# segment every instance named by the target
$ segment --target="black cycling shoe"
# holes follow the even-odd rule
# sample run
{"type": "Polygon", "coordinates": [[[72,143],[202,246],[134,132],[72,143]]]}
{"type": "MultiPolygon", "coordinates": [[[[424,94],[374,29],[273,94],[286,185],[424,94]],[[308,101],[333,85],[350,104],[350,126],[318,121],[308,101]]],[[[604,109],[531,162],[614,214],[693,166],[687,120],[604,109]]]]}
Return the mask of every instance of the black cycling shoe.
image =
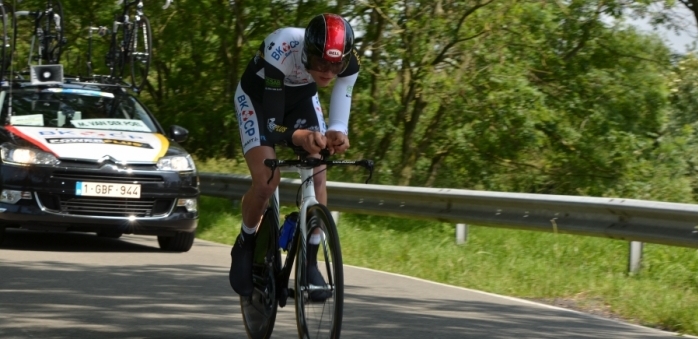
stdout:
{"type": "Polygon", "coordinates": [[[241,296],[251,296],[253,291],[252,272],[252,263],[254,252],[254,248],[255,242],[253,237],[246,241],[243,240],[243,235],[239,234],[231,251],[232,261],[229,276],[230,284],[234,291],[241,296]]]}
{"type": "Polygon", "coordinates": [[[309,293],[309,300],[316,302],[322,302],[324,301],[332,296],[332,291],[330,290],[316,265],[317,264],[310,264],[307,268],[307,274],[308,282],[312,285],[319,287],[326,288],[322,290],[314,290],[309,293]]]}

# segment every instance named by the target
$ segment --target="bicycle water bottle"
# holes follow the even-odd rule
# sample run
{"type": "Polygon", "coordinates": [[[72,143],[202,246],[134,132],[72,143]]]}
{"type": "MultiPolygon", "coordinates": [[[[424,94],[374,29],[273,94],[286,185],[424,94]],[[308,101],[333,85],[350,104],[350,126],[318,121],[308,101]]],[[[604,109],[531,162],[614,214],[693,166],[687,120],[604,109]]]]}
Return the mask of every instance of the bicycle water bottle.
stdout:
{"type": "Polygon", "coordinates": [[[294,232],[298,221],[298,212],[293,212],[285,217],[285,220],[281,228],[279,240],[279,245],[282,249],[287,251],[290,246],[290,243],[293,237],[294,232]]]}

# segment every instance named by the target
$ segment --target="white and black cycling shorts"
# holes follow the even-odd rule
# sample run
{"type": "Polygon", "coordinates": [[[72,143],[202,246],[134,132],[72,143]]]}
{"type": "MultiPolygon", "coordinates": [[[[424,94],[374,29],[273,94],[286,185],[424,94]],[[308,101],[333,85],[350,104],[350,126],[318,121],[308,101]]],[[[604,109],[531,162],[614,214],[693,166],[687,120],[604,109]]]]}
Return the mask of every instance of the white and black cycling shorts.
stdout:
{"type": "Polygon", "coordinates": [[[326,131],[326,127],[317,91],[313,96],[298,100],[290,107],[285,107],[283,121],[278,123],[275,118],[270,118],[265,116],[261,102],[252,99],[242,88],[240,84],[238,84],[234,99],[241,140],[242,149],[244,154],[254,147],[261,146],[266,146],[275,147],[274,142],[270,141],[268,137],[271,128],[275,125],[281,125],[294,129],[305,129],[318,131],[324,134],[326,131]]]}

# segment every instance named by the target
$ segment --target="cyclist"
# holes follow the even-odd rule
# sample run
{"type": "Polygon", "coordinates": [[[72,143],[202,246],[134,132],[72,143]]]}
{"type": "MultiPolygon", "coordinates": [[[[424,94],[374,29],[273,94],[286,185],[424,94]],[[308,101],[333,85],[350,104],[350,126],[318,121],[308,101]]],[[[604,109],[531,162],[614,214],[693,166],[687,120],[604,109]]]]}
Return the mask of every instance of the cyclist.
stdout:
{"type": "MultiPolygon", "coordinates": [[[[229,276],[231,286],[240,296],[249,296],[253,293],[252,276],[252,260],[256,232],[268,201],[281,181],[279,173],[274,174],[272,180],[268,182],[272,174],[269,168],[263,164],[263,160],[276,158],[274,145],[280,143],[303,148],[314,156],[326,147],[332,154],[345,152],[349,146],[348,131],[352,90],[358,75],[360,62],[354,47],[354,34],[351,26],[344,18],[335,14],[321,14],[312,18],[305,29],[289,27],[278,29],[265,38],[254,58],[250,61],[238,85],[234,98],[244,156],[252,177],[252,185],[242,198],[242,226],[231,252],[232,261],[229,276]],[[323,113],[318,96],[317,87],[327,87],[334,80],[329,109],[329,126],[325,125],[323,113]]],[[[311,284],[321,286],[325,284],[323,277],[317,268],[317,255],[321,234],[311,234],[308,241],[308,276],[311,284]]],[[[314,182],[317,200],[323,204],[327,204],[326,175],[322,168],[315,168],[314,182]]],[[[322,290],[310,297],[322,300],[328,297],[322,290]]]]}

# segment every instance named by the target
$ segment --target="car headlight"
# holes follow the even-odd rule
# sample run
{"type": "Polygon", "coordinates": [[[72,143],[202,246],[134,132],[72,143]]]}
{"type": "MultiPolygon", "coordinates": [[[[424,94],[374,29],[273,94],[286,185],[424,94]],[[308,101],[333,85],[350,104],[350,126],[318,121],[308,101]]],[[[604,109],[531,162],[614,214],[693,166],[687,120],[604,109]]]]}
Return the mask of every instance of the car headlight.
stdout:
{"type": "Polygon", "coordinates": [[[20,147],[8,143],[0,145],[0,155],[3,162],[12,163],[23,165],[57,165],[61,163],[55,156],[47,152],[32,148],[20,147]]]}
{"type": "Polygon", "coordinates": [[[161,170],[180,171],[178,172],[187,171],[195,171],[196,169],[194,162],[190,155],[185,156],[168,156],[160,158],[157,163],[157,168],[161,170]]]}

